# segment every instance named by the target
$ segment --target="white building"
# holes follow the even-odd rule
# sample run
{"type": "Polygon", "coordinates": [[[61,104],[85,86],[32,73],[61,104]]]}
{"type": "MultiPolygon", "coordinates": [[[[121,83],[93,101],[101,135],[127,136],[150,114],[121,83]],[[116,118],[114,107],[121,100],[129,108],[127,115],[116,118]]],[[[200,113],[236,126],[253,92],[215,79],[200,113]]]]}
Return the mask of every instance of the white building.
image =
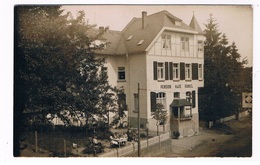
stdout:
{"type": "MultiPolygon", "coordinates": [[[[125,97],[128,109],[128,125],[131,127],[137,127],[138,83],[140,84],[140,128],[147,128],[151,131],[156,131],[156,120],[152,119],[151,113],[155,110],[156,103],[162,103],[165,109],[168,113],[168,120],[165,126],[160,126],[160,131],[166,131],[179,132],[181,137],[192,135],[199,131],[198,94],[198,89],[204,85],[203,74],[204,58],[203,45],[204,37],[202,31],[197,22],[195,16],[193,16],[189,26],[185,24],[182,20],[174,16],[167,11],[162,11],[148,16],[146,12],[142,12],[142,18],[133,18],[122,31],[118,31],[106,30],[104,36],[99,42],[104,43],[108,43],[105,49],[96,52],[97,57],[105,57],[110,85],[119,87],[123,86],[125,93],[125,97]]],[[[102,30],[105,28],[99,28],[102,30]]]]}

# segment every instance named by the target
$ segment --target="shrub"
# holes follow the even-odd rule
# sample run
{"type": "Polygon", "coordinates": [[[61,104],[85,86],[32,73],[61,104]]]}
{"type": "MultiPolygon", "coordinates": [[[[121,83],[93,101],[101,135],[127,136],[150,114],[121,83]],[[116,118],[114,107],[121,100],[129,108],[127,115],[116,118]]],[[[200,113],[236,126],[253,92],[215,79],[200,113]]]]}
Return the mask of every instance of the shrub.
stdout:
{"type": "Polygon", "coordinates": [[[180,135],[181,134],[177,131],[174,131],[173,134],[173,138],[178,139],[180,135]]]}
{"type": "Polygon", "coordinates": [[[112,133],[109,131],[103,131],[105,132],[101,131],[97,131],[99,132],[96,132],[96,135],[98,139],[102,140],[109,139],[109,138],[112,133]]]}
{"type": "Polygon", "coordinates": [[[147,137],[146,133],[142,133],[141,132],[140,137],[143,138],[147,137]]]}

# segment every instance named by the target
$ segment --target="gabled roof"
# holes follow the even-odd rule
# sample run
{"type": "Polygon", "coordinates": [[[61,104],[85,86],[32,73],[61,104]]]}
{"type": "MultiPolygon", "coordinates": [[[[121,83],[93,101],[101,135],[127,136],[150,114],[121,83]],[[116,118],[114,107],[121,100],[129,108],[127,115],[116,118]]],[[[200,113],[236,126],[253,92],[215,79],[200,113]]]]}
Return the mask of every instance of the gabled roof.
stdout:
{"type": "Polygon", "coordinates": [[[196,20],[194,13],[191,21],[189,25],[191,27],[195,30],[199,32],[199,34],[203,34],[203,32],[200,27],[197,21],[197,18],[196,20]]]}
{"type": "Polygon", "coordinates": [[[184,23],[183,24],[182,20],[174,16],[170,13],[169,12],[164,10],[160,12],[150,15],[149,14],[146,18],[147,26],[144,28],[142,28],[142,18],[134,18],[126,27],[123,31],[123,35],[125,39],[126,45],[126,50],[127,48],[129,54],[144,52],[158,34],[164,27],[180,29],[181,30],[196,31],[184,23]],[[132,35],[133,36],[131,40],[127,41],[127,38],[132,35]],[[142,40],[144,40],[144,42],[140,45],[137,44],[142,40]],[[176,21],[180,23],[180,25],[177,25],[176,21]]]}
{"type": "Polygon", "coordinates": [[[125,46],[123,42],[122,43],[123,38],[122,36],[122,32],[119,31],[109,30],[103,34],[102,39],[105,39],[107,44],[106,49],[96,50],[95,49],[95,53],[99,54],[116,55],[125,54],[126,52],[125,46]]]}
{"type": "MultiPolygon", "coordinates": [[[[110,42],[111,44],[107,46],[107,49],[101,50],[96,51],[96,53],[105,54],[113,54],[117,55],[124,54],[135,54],[145,52],[147,48],[154,40],[159,33],[166,29],[170,30],[183,31],[193,33],[197,33],[201,31],[200,27],[198,30],[197,30],[187,25],[180,19],[176,17],[164,9],[163,11],[152,14],[145,17],[146,26],[143,28],[142,24],[143,22],[143,18],[133,18],[123,30],[122,32],[114,31],[110,30],[104,34],[104,38],[106,38],[107,42],[110,42]]],[[[197,22],[195,18],[193,19],[197,22]]]]}

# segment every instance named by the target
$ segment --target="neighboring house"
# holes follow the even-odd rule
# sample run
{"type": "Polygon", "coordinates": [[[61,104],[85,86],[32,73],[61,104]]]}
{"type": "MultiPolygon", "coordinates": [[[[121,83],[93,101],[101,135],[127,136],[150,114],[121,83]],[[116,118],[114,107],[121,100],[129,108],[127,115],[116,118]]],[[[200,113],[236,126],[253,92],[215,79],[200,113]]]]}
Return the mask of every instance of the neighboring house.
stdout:
{"type": "Polygon", "coordinates": [[[182,20],[174,16],[167,11],[163,11],[147,16],[147,12],[142,12],[142,18],[133,18],[122,31],[115,31],[100,27],[100,30],[105,30],[103,38],[96,41],[97,44],[104,43],[108,43],[103,50],[96,51],[97,57],[104,57],[106,61],[107,72],[110,85],[124,88],[125,94],[124,101],[126,101],[128,110],[127,118],[129,127],[137,127],[138,101],[140,102],[140,128],[149,128],[149,131],[156,131],[156,121],[152,118],[151,114],[155,109],[157,103],[162,103],[169,116],[167,123],[159,128],[161,132],[164,131],[179,132],[181,137],[190,136],[199,131],[198,96],[198,88],[204,86],[203,74],[204,64],[204,38],[203,33],[194,15],[193,16],[189,26],[185,24],[182,20]],[[140,94],[138,99],[138,83],[140,84],[140,94]]]}

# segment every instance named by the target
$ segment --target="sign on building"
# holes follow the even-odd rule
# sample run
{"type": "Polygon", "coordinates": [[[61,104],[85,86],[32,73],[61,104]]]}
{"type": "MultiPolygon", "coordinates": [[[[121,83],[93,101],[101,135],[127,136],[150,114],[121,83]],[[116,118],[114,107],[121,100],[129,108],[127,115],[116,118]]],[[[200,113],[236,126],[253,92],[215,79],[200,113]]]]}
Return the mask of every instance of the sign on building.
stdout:
{"type": "Polygon", "coordinates": [[[242,108],[252,108],[252,93],[250,92],[243,92],[242,95],[242,108]]]}

